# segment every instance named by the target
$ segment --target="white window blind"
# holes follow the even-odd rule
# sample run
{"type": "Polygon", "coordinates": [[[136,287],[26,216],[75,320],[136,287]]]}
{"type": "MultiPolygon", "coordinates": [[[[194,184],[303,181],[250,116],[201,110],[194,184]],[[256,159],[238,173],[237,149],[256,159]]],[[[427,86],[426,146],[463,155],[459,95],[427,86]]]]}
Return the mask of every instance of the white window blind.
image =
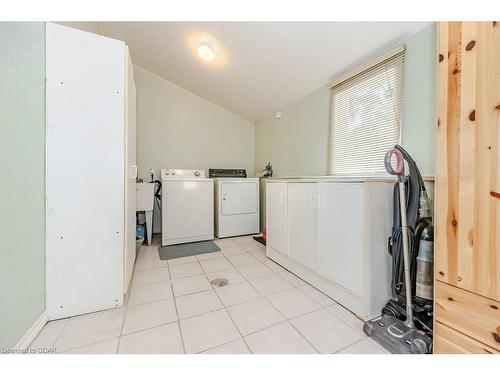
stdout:
{"type": "Polygon", "coordinates": [[[401,117],[402,112],[403,88],[404,47],[384,59],[331,87],[328,173],[332,175],[385,175],[384,158],[386,152],[400,141],[401,117]]]}

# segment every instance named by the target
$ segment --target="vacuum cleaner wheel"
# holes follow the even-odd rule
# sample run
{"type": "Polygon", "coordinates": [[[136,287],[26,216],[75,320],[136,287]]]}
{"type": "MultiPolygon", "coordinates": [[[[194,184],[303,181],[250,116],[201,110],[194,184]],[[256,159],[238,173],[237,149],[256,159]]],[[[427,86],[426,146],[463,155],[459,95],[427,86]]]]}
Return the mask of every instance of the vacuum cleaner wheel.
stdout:
{"type": "Polygon", "coordinates": [[[397,305],[394,302],[390,301],[386,304],[382,310],[382,314],[384,315],[393,316],[401,320],[404,320],[405,316],[401,314],[400,310],[397,305]]]}
{"type": "Polygon", "coordinates": [[[424,340],[420,338],[415,338],[412,343],[412,352],[416,354],[427,354],[431,352],[431,350],[430,348],[424,340]]]}

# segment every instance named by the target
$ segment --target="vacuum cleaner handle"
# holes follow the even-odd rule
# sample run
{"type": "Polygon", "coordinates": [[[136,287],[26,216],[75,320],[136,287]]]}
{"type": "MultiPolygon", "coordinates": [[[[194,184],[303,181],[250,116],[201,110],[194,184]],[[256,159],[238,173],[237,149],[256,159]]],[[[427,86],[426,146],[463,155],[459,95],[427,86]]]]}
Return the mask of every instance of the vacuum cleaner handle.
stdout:
{"type": "Polygon", "coordinates": [[[404,158],[403,154],[400,150],[393,148],[386,153],[384,161],[384,165],[388,173],[392,175],[403,176],[404,174],[404,158]],[[397,163],[393,167],[393,159],[397,163]]]}

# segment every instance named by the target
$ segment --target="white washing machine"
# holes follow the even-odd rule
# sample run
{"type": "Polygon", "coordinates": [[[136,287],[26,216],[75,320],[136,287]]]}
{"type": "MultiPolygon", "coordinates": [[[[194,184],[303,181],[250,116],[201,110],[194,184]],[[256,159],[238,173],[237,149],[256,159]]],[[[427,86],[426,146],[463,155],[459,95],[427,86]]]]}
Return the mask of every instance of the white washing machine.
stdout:
{"type": "Polygon", "coordinates": [[[187,170],[161,169],[162,189],[162,246],[207,240],[212,240],[214,236],[214,183],[212,179],[206,178],[204,170],[187,170]]]}
{"type": "MultiPolygon", "coordinates": [[[[259,178],[233,177],[239,174],[243,175],[244,170],[218,170],[210,170],[210,176],[214,176],[215,198],[215,235],[219,238],[259,233],[259,178]],[[226,176],[223,177],[215,177],[222,174],[226,176]]],[[[247,172],[244,172],[245,177],[247,172]]]]}

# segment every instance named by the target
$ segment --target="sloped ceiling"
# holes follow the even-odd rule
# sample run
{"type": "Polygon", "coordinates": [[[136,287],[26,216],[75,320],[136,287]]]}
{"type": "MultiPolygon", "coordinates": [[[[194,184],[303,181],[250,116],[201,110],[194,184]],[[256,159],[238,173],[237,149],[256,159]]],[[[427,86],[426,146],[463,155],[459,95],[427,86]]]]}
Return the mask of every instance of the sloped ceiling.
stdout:
{"type": "Polygon", "coordinates": [[[104,22],[94,23],[84,22],[74,26],[90,31],[99,30],[102,35],[126,41],[129,46],[134,63],[182,87],[246,118],[256,122],[285,107],[325,84],[334,76],[365,57],[421,29],[430,23],[423,22],[200,22],[104,22]],[[201,35],[206,33],[215,39],[218,59],[211,63],[203,62],[196,54],[195,49],[201,35]]]}

